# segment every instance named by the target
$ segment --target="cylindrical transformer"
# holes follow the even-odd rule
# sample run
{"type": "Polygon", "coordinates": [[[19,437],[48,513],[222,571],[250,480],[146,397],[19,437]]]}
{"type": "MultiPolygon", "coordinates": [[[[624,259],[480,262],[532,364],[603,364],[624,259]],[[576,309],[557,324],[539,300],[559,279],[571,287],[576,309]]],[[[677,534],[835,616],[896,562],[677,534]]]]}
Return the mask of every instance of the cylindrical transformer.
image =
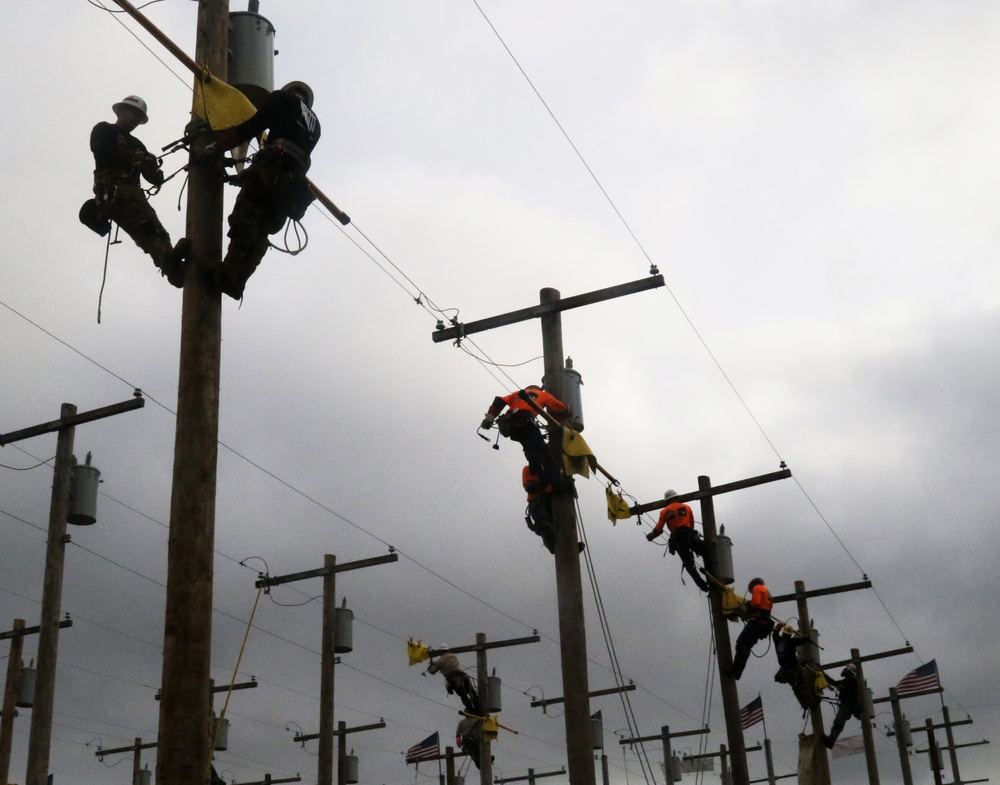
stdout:
{"type": "Polygon", "coordinates": [[[351,785],[359,782],[358,773],[358,758],[354,755],[353,749],[351,754],[344,757],[343,762],[343,781],[351,785]]]}
{"type": "Polygon", "coordinates": [[[871,688],[866,687],[863,693],[864,707],[868,714],[869,718],[874,718],[875,714],[875,709],[874,705],[873,692],[871,688]]]}
{"type": "Polygon", "coordinates": [[[465,779],[464,775],[456,774],[453,778],[454,785],[465,785],[465,779]]]}
{"type": "Polygon", "coordinates": [[[670,782],[678,782],[682,780],[682,774],[683,770],[682,766],[682,762],[679,756],[675,752],[672,756],[670,782]]]}
{"type": "Polygon", "coordinates": [[[35,691],[37,673],[32,661],[31,666],[25,668],[22,663],[20,669],[18,693],[14,706],[21,708],[32,708],[35,691]]]}
{"type": "Polygon", "coordinates": [[[593,741],[592,739],[592,745],[593,749],[600,750],[604,748],[603,733],[603,720],[601,711],[597,712],[590,717],[593,741]]]}
{"type": "Polygon", "coordinates": [[[487,677],[487,707],[486,709],[488,713],[495,713],[502,710],[501,683],[501,679],[496,676],[494,671],[493,675],[487,677]]]}
{"type": "Polygon", "coordinates": [[[896,726],[895,730],[902,738],[904,746],[908,747],[913,745],[911,729],[909,721],[903,718],[901,726],[896,726]]]}
{"type": "Polygon", "coordinates": [[[717,575],[714,576],[723,584],[728,585],[732,584],[735,580],[732,554],[732,541],[727,535],[721,534],[717,534],[715,538],[715,550],[717,575]]]}
{"type": "Polygon", "coordinates": [[[213,737],[215,741],[214,749],[217,751],[224,751],[228,749],[229,720],[225,718],[219,718],[213,717],[213,737]]]}
{"type": "Polygon", "coordinates": [[[148,765],[143,770],[139,771],[136,785],[152,785],[152,772],[149,770],[148,765]]]}
{"type": "MultiPolygon", "coordinates": [[[[335,642],[334,651],[339,654],[351,652],[353,649],[353,629],[352,624],[354,616],[352,611],[345,607],[335,608],[335,642]]],[[[343,604],[346,606],[346,597],[343,604]]]]}
{"type": "Polygon", "coordinates": [[[93,525],[96,521],[96,510],[98,489],[100,482],[100,471],[95,467],[91,466],[91,453],[87,453],[85,465],[81,465],[74,463],[71,467],[69,508],[67,518],[68,523],[76,525],[93,525]]]}
{"type": "Polygon", "coordinates": [[[810,625],[809,635],[810,643],[796,648],[796,653],[797,657],[800,662],[811,662],[815,663],[820,661],[820,653],[819,642],[820,632],[814,627],[810,625]]]}
{"type": "MultiPolygon", "coordinates": [[[[564,375],[563,401],[570,409],[569,419],[565,422],[573,431],[582,432],[584,428],[581,388],[583,383],[581,375],[573,369],[573,358],[567,357],[565,362],[564,375]]],[[[545,379],[543,375],[542,385],[545,389],[545,379]]]]}
{"type": "Polygon", "coordinates": [[[258,109],[274,88],[274,44],[275,28],[266,18],[253,11],[229,13],[229,45],[228,84],[238,88],[258,109]]]}

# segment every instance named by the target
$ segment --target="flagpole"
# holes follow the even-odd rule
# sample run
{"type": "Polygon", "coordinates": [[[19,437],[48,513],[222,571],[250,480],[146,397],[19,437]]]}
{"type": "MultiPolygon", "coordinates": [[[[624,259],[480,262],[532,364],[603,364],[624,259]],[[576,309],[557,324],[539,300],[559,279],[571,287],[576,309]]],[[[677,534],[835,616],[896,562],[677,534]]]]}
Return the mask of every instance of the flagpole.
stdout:
{"type": "MultiPolygon", "coordinates": [[[[766,719],[763,710],[763,706],[761,702],[761,718],[765,739],[767,739],[768,735],[766,727],[766,719]]],[[[758,699],[762,698],[761,697],[760,692],[758,695],[758,699]]]]}

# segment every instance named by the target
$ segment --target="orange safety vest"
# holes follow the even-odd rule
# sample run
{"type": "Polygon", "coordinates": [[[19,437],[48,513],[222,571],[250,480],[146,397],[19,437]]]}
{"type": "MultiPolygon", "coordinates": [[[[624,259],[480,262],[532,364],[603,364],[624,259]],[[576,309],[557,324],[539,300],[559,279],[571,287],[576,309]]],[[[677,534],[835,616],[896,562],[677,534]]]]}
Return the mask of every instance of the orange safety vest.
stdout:
{"type": "MultiPolygon", "coordinates": [[[[527,393],[540,407],[547,407],[556,414],[564,414],[568,409],[567,405],[546,391],[533,389],[527,393]]],[[[511,411],[517,411],[521,410],[528,411],[534,414],[535,410],[520,395],[518,390],[506,396],[502,397],[503,401],[511,411]]]]}
{"type": "Polygon", "coordinates": [[[660,534],[665,526],[671,533],[680,528],[686,527],[693,528],[694,523],[693,513],[691,507],[683,503],[670,503],[662,509],[655,527],[653,531],[655,536],[660,534]]]}
{"type": "Polygon", "coordinates": [[[527,494],[527,500],[531,501],[538,498],[544,494],[552,491],[551,484],[537,490],[531,491],[528,490],[529,485],[534,483],[536,487],[540,484],[537,475],[532,473],[529,466],[524,466],[522,470],[522,484],[527,494]]]}
{"type": "Polygon", "coordinates": [[[752,607],[766,613],[770,613],[772,609],[773,605],[769,590],[763,585],[758,585],[753,588],[750,603],[752,607]]]}

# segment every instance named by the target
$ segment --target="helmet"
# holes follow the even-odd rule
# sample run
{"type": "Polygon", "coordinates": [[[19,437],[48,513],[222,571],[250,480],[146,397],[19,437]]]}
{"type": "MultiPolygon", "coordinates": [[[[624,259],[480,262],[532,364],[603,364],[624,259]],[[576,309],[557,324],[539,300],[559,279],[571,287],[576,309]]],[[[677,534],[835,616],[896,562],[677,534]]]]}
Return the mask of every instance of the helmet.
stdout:
{"type": "Polygon", "coordinates": [[[117,116],[122,108],[129,107],[137,110],[141,113],[142,117],[139,124],[144,124],[148,122],[147,105],[145,101],[140,97],[135,95],[129,95],[113,105],[112,108],[117,116]]]}
{"type": "Polygon", "coordinates": [[[664,492],[664,501],[674,497],[679,494],[673,489],[669,489],[664,492]]]}
{"type": "Polygon", "coordinates": [[[314,96],[312,89],[304,82],[296,80],[288,83],[280,89],[284,91],[294,91],[302,94],[307,107],[311,108],[313,104],[314,96]]]}
{"type": "Polygon", "coordinates": [[[764,585],[763,579],[759,577],[754,577],[748,584],[747,591],[752,591],[755,587],[760,585],[764,585]]]}
{"type": "Polygon", "coordinates": [[[855,664],[851,663],[846,665],[841,674],[843,676],[852,675],[852,676],[856,675],[857,669],[855,664]]]}
{"type": "Polygon", "coordinates": [[[440,644],[436,647],[438,651],[448,651],[450,647],[446,644],[440,644]]]}

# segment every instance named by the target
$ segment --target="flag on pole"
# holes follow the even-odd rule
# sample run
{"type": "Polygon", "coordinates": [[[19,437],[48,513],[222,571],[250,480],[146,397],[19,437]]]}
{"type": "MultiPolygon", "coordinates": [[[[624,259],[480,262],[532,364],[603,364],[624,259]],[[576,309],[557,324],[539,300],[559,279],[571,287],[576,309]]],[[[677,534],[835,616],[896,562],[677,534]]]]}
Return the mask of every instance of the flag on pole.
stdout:
{"type": "Polygon", "coordinates": [[[908,673],[896,686],[897,693],[900,697],[904,695],[941,687],[935,659],[927,663],[908,673]]]}
{"type": "Polygon", "coordinates": [[[440,755],[439,738],[439,732],[435,733],[407,750],[405,754],[405,761],[407,764],[435,758],[440,755]]]}
{"type": "Polygon", "coordinates": [[[832,755],[834,759],[855,755],[864,752],[864,740],[862,735],[858,735],[837,740],[832,749],[832,755]]]}
{"type": "Polygon", "coordinates": [[[739,718],[742,730],[746,730],[759,722],[762,722],[764,718],[761,695],[744,707],[740,709],[739,718]]]}

